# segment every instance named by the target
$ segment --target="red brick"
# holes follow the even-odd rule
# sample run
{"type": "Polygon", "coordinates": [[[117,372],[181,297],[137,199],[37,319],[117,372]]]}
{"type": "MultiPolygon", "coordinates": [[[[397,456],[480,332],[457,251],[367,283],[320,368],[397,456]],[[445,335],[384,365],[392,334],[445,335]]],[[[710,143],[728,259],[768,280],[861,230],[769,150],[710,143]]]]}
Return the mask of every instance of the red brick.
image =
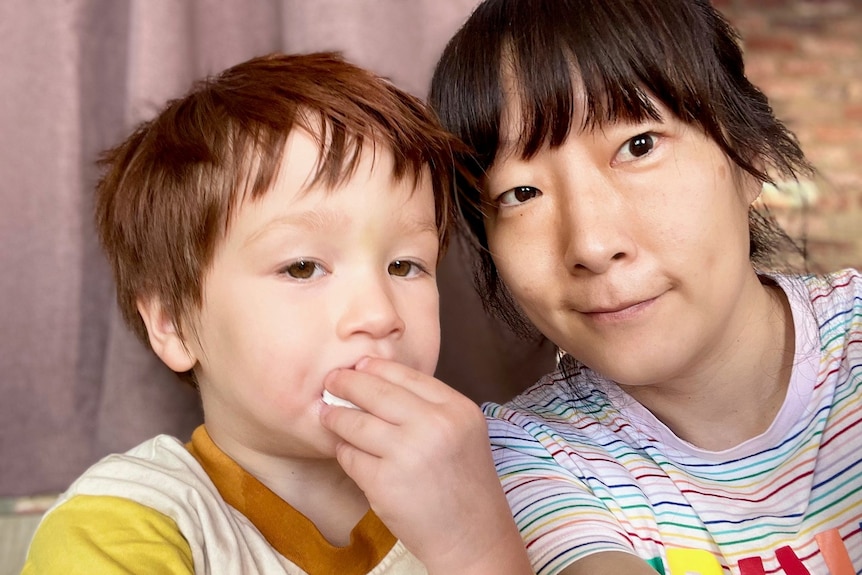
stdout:
{"type": "Polygon", "coordinates": [[[829,144],[844,144],[857,143],[862,144],[862,133],[858,126],[836,125],[822,125],[815,128],[814,135],[818,142],[829,144]]]}
{"type": "Polygon", "coordinates": [[[800,51],[799,41],[795,38],[778,36],[771,36],[760,33],[748,36],[744,41],[745,50],[750,51],[756,51],[774,53],[794,53],[800,51]]]}
{"type": "Polygon", "coordinates": [[[716,4],[742,34],[748,77],[770,97],[774,111],[798,137],[803,149],[819,171],[817,204],[804,211],[786,208],[778,214],[790,233],[803,236],[807,228],[812,259],[826,271],[852,265],[862,268],[862,138],[862,0],[716,0],[716,4]]]}
{"type": "Polygon", "coordinates": [[[848,38],[816,37],[806,37],[801,40],[799,44],[805,53],[819,57],[842,58],[849,58],[858,57],[862,51],[858,39],[848,38]]]}
{"type": "Polygon", "coordinates": [[[818,59],[793,57],[785,59],[780,66],[781,70],[788,75],[797,77],[800,76],[805,76],[807,80],[823,77],[835,72],[835,67],[833,63],[824,59],[818,59]]]}

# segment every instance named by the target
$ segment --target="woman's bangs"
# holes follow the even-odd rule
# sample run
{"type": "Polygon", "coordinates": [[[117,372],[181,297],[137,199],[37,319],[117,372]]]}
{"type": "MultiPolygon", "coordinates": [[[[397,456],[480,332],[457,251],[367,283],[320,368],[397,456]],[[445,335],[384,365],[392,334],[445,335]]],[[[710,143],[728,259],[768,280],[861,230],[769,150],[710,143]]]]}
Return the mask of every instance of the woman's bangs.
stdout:
{"type": "Polygon", "coordinates": [[[660,116],[648,95],[651,85],[664,85],[667,80],[644,77],[643,71],[636,68],[636,63],[620,55],[623,51],[607,50],[607,39],[601,39],[602,47],[588,45],[597,40],[590,35],[568,33],[560,29],[553,38],[530,38],[526,35],[519,36],[518,41],[511,40],[510,54],[511,64],[504,65],[515,78],[509,82],[517,88],[513,91],[519,99],[519,126],[509,126],[506,133],[520,133],[517,144],[524,159],[532,157],[545,145],[554,148],[562,145],[572,131],[587,131],[618,122],[639,122],[649,119],[659,120],[660,116]]]}

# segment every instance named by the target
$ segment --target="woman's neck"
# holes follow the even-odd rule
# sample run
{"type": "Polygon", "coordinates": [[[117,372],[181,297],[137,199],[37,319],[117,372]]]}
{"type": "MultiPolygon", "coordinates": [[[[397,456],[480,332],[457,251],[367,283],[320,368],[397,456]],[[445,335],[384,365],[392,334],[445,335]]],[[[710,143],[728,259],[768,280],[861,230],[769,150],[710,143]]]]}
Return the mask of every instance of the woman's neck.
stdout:
{"type": "Polygon", "coordinates": [[[624,386],[625,391],[648,409],[680,438],[698,447],[713,451],[729,449],[763,433],[769,428],[784,402],[792,371],[795,347],[794,327],[790,305],[781,288],[770,284],[761,284],[744,315],[743,326],[728,343],[704,360],[695,375],[657,385],[645,386],[624,386]]]}

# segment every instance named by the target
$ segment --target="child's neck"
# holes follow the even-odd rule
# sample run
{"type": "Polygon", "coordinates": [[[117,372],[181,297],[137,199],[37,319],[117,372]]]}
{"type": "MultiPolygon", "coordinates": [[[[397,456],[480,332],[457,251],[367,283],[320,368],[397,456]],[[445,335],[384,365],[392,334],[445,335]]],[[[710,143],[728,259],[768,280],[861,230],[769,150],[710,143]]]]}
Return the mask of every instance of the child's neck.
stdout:
{"type": "Polygon", "coordinates": [[[261,470],[248,471],[254,475],[271,490],[314,523],[323,536],[335,546],[344,546],[349,543],[351,531],[370,508],[364,494],[334,460],[279,460],[261,470]]]}
{"type": "Polygon", "coordinates": [[[283,500],[310,520],[330,543],[336,546],[344,546],[349,543],[352,530],[369,509],[369,505],[364,494],[338,464],[335,459],[289,458],[278,457],[233,444],[229,438],[223,438],[208,425],[209,432],[215,444],[247,472],[252,475],[283,500]]]}

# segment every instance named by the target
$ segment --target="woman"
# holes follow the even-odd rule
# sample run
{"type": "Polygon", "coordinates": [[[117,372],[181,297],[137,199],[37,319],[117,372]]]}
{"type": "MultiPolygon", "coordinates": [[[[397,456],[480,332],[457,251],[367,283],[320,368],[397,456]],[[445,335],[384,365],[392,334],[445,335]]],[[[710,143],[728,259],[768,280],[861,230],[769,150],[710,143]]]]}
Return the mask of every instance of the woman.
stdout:
{"type": "Polygon", "coordinates": [[[475,150],[458,201],[477,250],[479,286],[488,304],[521,332],[536,328],[560,347],[559,369],[507,405],[486,405],[496,466],[538,574],[615,573],[856,573],[862,570],[862,463],[858,446],[862,440],[862,277],[853,269],[825,278],[782,273],[777,264],[787,238],[753,207],[765,182],[808,175],[811,169],[795,139],[774,116],[765,96],[746,79],[736,32],[706,0],[485,0],[450,42],[436,68],[430,97],[444,124],[475,150]]]}

